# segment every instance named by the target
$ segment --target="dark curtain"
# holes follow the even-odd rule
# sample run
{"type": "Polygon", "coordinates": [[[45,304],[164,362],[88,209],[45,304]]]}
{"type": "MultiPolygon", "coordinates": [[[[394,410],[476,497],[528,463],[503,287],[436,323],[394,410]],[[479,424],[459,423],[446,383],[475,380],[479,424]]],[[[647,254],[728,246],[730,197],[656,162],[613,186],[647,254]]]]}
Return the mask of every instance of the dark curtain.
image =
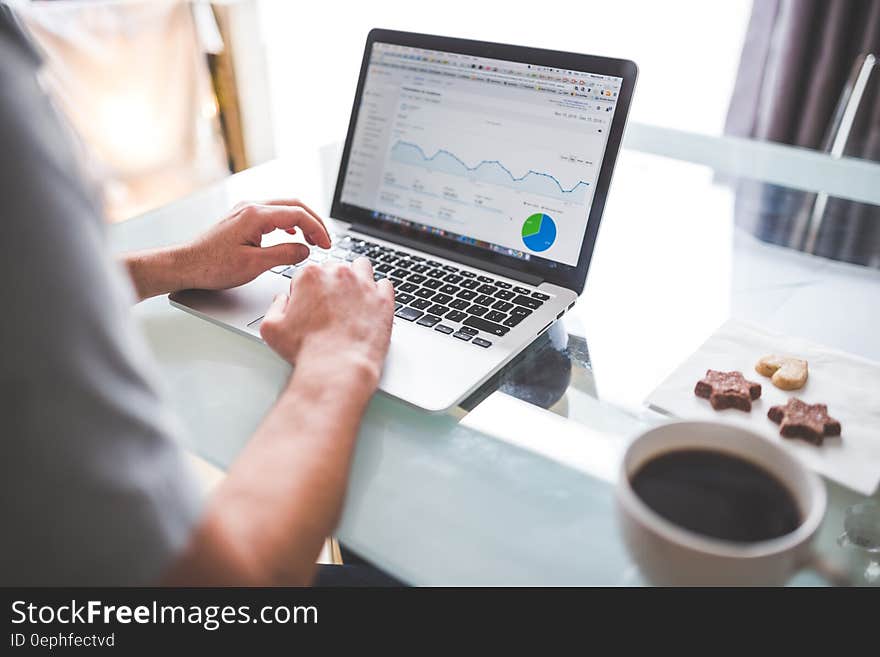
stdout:
{"type": "MultiPolygon", "coordinates": [[[[871,53],[880,58],[880,0],[755,0],[725,128],[728,134],[823,150],[828,146],[833,135],[835,113],[854,65],[861,55],[871,53]]],[[[805,246],[796,231],[815,202],[816,195],[744,180],[737,187],[737,220],[762,239],[798,248],[805,246]]],[[[825,203],[822,224],[813,248],[816,254],[880,267],[880,207],[832,198],[825,203]]],[[[844,152],[846,156],[880,161],[880,66],[876,66],[863,97],[844,152]]]]}

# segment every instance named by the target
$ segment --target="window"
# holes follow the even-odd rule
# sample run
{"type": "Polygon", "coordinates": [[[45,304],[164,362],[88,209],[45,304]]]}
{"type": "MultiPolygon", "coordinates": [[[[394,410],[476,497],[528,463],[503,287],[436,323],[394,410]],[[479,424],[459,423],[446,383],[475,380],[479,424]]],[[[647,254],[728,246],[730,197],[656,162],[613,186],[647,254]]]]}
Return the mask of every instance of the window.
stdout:
{"type": "MultiPolygon", "coordinates": [[[[750,0],[707,2],[699,0],[672,0],[661,3],[637,0],[563,2],[554,0],[530,4],[452,0],[436,5],[390,0],[367,3],[293,3],[264,0],[260,6],[262,35],[265,42],[279,155],[293,157],[314,153],[321,146],[344,138],[365,39],[370,28],[379,27],[431,33],[633,59],[641,69],[631,114],[631,120],[715,135],[721,134],[736,74],[751,6],[750,0]]],[[[310,159],[302,175],[316,175],[314,161],[310,159]]]]}

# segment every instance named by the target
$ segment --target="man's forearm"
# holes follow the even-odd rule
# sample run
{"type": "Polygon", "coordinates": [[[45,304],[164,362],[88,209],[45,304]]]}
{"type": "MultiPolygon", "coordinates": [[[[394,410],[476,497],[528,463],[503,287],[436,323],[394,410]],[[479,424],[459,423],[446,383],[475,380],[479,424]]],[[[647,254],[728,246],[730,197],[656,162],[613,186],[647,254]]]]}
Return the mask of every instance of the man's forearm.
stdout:
{"type": "Polygon", "coordinates": [[[325,537],[333,532],[342,506],[353,449],[360,420],[378,380],[378,371],[366,365],[327,357],[315,351],[305,350],[288,385],[215,494],[187,553],[168,576],[171,583],[208,584],[308,584],[313,576],[315,561],[325,537]]]}
{"type": "Polygon", "coordinates": [[[128,271],[139,300],[143,300],[155,296],[190,287],[190,277],[185,249],[181,247],[167,247],[124,254],[121,259],[128,271]]]}

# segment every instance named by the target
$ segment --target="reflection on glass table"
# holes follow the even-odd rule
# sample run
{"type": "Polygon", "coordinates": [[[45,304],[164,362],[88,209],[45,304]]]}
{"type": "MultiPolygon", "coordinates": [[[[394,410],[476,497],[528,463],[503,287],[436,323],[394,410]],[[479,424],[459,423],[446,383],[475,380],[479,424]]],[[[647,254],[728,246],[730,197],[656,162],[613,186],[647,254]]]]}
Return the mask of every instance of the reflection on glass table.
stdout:
{"type": "MultiPolygon", "coordinates": [[[[537,339],[525,350],[459,405],[467,412],[475,408],[493,392],[498,391],[512,396],[544,409],[555,410],[557,405],[564,399],[567,390],[573,383],[573,370],[577,369],[579,374],[589,377],[589,355],[585,340],[581,337],[569,334],[564,321],[559,321],[537,339]]],[[[564,407],[557,410],[562,415],[566,415],[564,407]]],[[[590,394],[595,394],[594,390],[589,390],[590,394]]]]}

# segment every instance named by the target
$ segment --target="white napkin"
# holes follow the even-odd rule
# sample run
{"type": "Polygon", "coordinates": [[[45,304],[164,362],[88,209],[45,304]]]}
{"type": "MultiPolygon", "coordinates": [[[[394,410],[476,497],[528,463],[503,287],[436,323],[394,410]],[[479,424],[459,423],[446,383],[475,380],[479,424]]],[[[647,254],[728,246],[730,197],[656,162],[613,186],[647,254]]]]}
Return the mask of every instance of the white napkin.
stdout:
{"type": "Polygon", "coordinates": [[[751,325],[729,319],[693,354],[674,371],[646,400],[647,404],[671,415],[686,419],[706,419],[742,425],[791,451],[807,466],[835,481],[865,495],[872,494],[880,481],[880,363],[817,345],[803,339],[771,334],[751,325]],[[842,433],[839,438],[825,438],[823,446],[814,446],[802,440],[782,438],[779,434],[779,426],[768,419],[767,412],[771,406],[785,404],[790,397],[797,397],[808,403],[826,403],[829,415],[841,422],[842,433]],[[739,370],[749,380],[762,384],[762,397],[753,402],[750,414],[733,408],[716,412],[706,400],[694,395],[694,386],[705,374],[707,369],[726,371],[739,370]],[[804,387],[794,391],[782,391],[754,370],[754,365],[761,357],[770,354],[790,355],[808,361],[809,377],[804,387]]]}

